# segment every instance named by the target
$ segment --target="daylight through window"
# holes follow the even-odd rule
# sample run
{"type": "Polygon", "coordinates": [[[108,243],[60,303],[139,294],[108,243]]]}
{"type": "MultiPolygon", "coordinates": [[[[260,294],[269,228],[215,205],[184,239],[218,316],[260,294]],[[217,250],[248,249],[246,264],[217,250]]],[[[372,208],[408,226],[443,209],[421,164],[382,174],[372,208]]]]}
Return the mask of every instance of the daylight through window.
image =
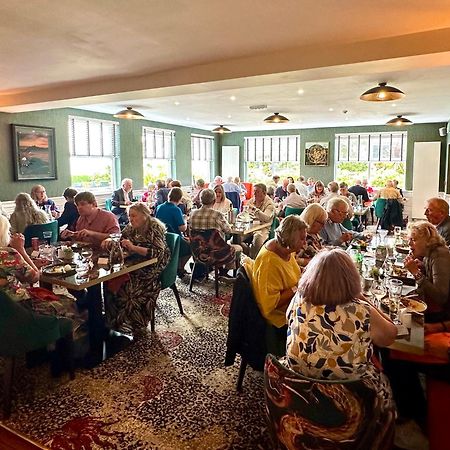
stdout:
{"type": "Polygon", "coordinates": [[[197,179],[201,178],[207,182],[211,182],[211,178],[213,159],[213,152],[214,138],[210,136],[199,135],[191,134],[191,164],[193,183],[194,184],[197,179]]]}
{"type": "Polygon", "coordinates": [[[142,135],[143,143],[144,186],[150,182],[154,182],[159,179],[165,180],[166,178],[174,176],[175,142],[175,131],[171,130],[147,127],[143,127],[142,135]]]}

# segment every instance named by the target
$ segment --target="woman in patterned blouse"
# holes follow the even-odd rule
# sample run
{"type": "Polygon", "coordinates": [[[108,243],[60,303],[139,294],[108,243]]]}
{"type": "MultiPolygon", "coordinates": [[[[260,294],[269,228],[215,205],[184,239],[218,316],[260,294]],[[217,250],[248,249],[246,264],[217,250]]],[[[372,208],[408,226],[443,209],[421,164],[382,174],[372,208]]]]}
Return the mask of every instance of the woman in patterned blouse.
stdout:
{"type": "Polygon", "coordinates": [[[311,260],[299,282],[298,291],[287,310],[288,327],[286,352],[288,364],[292,369],[312,378],[339,380],[361,378],[376,389],[383,391],[386,401],[391,402],[392,396],[388,381],[375,367],[371,361],[373,351],[372,343],[382,348],[393,343],[397,334],[396,326],[380,311],[371,305],[359,299],[361,292],[360,276],[349,255],[340,248],[322,250],[311,260]]]}

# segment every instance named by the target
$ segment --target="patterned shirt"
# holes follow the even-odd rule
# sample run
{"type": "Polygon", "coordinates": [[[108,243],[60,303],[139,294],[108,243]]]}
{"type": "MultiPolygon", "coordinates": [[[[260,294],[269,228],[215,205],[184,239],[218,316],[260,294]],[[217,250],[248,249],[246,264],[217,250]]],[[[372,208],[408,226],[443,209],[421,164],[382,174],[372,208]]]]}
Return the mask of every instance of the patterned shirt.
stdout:
{"type": "Polygon", "coordinates": [[[214,210],[210,207],[203,206],[197,210],[193,210],[191,213],[189,222],[192,229],[216,229],[224,233],[229,233],[231,230],[231,228],[221,212],[214,210]]]}
{"type": "Polygon", "coordinates": [[[373,352],[370,334],[370,308],[356,300],[340,305],[313,305],[304,301],[298,292],[293,299],[287,311],[288,328],[286,349],[286,353],[289,365],[292,369],[312,378],[327,379],[353,379],[364,375],[368,369],[373,352]]]}
{"type": "Polygon", "coordinates": [[[19,278],[23,280],[30,276],[33,270],[31,267],[16,250],[10,247],[0,247],[0,288],[5,290],[13,299],[20,300],[28,298],[28,295],[25,289],[26,285],[24,287],[19,279],[19,278]]]}

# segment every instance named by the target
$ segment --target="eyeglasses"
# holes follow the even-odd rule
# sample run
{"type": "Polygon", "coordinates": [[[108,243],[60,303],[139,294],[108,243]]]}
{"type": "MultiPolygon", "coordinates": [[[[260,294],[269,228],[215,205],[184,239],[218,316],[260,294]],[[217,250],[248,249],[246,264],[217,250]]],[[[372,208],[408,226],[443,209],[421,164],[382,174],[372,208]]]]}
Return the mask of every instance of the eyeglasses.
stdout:
{"type": "Polygon", "coordinates": [[[347,210],[343,211],[336,209],[332,209],[332,211],[336,212],[334,213],[339,213],[341,215],[345,215],[347,214],[347,210]]]}
{"type": "Polygon", "coordinates": [[[325,222],[320,221],[316,219],[317,220],[313,221],[321,225],[322,226],[326,225],[325,224],[325,222]]]}

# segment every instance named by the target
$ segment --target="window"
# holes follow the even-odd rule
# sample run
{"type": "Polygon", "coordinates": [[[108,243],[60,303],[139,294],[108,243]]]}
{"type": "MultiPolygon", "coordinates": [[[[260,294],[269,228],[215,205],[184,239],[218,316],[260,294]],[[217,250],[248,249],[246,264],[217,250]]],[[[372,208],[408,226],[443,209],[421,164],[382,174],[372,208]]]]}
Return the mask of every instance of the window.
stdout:
{"type": "Polygon", "coordinates": [[[213,160],[213,150],[214,138],[209,136],[197,135],[192,134],[191,137],[191,165],[193,181],[194,185],[197,179],[201,178],[207,182],[211,181],[212,166],[213,160]]]}
{"type": "Polygon", "coordinates": [[[388,180],[398,180],[400,188],[404,186],[407,144],[407,132],[397,132],[393,133],[385,132],[383,133],[349,134],[336,134],[335,146],[336,152],[335,179],[339,181],[346,181],[350,186],[354,184],[355,179],[367,178],[370,184],[376,187],[383,187],[388,180]]]}
{"type": "Polygon", "coordinates": [[[160,179],[164,180],[169,177],[173,177],[174,173],[175,134],[175,131],[148,127],[143,127],[143,153],[144,175],[144,186],[150,182],[154,182],[160,179]]]}
{"type": "Polygon", "coordinates": [[[253,183],[260,182],[265,182],[275,174],[281,177],[294,176],[300,173],[299,159],[300,139],[300,135],[290,135],[286,136],[260,137],[245,137],[245,158],[246,180],[253,183]]]}
{"type": "Polygon", "coordinates": [[[70,157],[71,179],[72,186],[78,189],[89,190],[95,192],[111,192],[116,183],[115,176],[119,159],[119,126],[118,122],[107,121],[69,116],[69,137],[70,157]]]}

